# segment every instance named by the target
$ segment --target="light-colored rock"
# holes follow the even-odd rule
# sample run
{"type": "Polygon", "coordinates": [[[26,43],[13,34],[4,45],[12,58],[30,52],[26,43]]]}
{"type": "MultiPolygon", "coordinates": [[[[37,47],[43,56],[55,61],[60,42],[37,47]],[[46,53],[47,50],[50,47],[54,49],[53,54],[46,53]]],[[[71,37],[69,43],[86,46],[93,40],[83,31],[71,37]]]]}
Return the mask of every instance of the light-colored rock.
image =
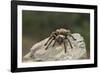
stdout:
{"type": "Polygon", "coordinates": [[[75,33],[71,35],[73,35],[73,37],[77,40],[74,40],[70,37],[68,37],[70,40],[72,44],[73,48],[72,49],[67,41],[66,42],[67,52],[65,53],[64,45],[63,44],[59,45],[56,43],[54,47],[52,47],[54,41],[52,42],[50,46],[49,46],[47,50],[45,50],[45,47],[47,46],[44,46],[45,42],[49,39],[47,38],[39,42],[32,46],[32,48],[31,48],[29,53],[28,54],[24,56],[24,59],[28,61],[49,61],[62,60],[66,60],[81,59],[86,59],[87,57],[86,48],[85,43],[83,38],[80,34],[76,33],[75,33]]]}

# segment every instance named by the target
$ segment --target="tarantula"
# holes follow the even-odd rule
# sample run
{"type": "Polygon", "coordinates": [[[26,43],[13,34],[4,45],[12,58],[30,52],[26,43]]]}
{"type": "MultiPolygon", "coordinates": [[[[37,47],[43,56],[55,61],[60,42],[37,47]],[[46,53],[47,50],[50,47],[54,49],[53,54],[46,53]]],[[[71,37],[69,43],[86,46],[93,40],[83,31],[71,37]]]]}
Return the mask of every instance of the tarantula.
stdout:
{"type": "Polygon", "coordinates": [[[52,32],[46,43],[43,45],[46,46],[45,50],[47,50],[49,46],[52,42],[54,39],[53,48],[56,42],[57,43],[60,45],[63,43],[64,44],[65,54],[66,52],[66,47],[65,43],[66,45],[65,41],[66,39],[69,43],[71,48],[73,48],[71,43],[69,39],[68,40],[68,36],[72,37],[74,41],[75,40],[76,40],[71,34],[70,30],[62,28],[58,29],[56,31],[52,32]]]}

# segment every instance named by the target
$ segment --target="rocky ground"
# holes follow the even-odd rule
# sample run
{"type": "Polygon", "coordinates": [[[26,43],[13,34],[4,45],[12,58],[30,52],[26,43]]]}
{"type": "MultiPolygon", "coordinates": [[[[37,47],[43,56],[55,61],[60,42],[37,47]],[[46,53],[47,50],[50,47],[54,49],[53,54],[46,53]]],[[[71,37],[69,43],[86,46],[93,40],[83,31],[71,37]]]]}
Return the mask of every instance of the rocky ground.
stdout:
{"type": "Polygon", "coordinates": [[[75,60],[82,59],[87,59],[87,53],[85,44],[84,39],[79,33],[75,33],[71,35],[73,35],[73,37],[77,40],[74,40],[70,37],[68,37],[70,40],[72,44],[73,48],[71,48],[67,40],[66,43],[67,49],[66,47],[67,52],[65,54],[65,49],[63,44],[59,45],[58,46],[57,42],[53,48],[52,46],[54,42],[54,40],[48,48],[48,50],[45,50],[45,47],[47,46],[44,46],[45,42],[49,39],[47,38],[39,42],[32,46],[32,49],[31,47],[29,53],[24,56],[24,62],[28,62],[32,61],[30,62],[45,61],[49,61],[64,60],[70,60],[77,59],[75,60]]]}

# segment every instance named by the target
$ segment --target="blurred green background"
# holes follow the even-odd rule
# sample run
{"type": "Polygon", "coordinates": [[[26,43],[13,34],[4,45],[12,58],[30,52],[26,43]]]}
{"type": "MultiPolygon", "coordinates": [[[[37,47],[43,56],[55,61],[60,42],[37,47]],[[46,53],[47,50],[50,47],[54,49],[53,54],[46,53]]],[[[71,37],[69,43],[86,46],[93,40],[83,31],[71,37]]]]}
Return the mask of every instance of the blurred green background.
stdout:
{"type": "Polygon", "coordinates": [[[86,47],[88,54],[88,59],[90,55],[90,14],[84,13],[75,13],[59,12],[55,12],[39,11],[31,11],[23,10],[22,13],[22,34],[23,32],[22,36],[23,34],[22,39],[22,56],[23,56],[29,52],[31,47],[37,42],[38,42],[48,37],[51,33],[52,32],[56,30],[58,28],[66,28],[71,30],[73,34],[74,33],[79,33],[84,37],[86,45],[86,47]]]}

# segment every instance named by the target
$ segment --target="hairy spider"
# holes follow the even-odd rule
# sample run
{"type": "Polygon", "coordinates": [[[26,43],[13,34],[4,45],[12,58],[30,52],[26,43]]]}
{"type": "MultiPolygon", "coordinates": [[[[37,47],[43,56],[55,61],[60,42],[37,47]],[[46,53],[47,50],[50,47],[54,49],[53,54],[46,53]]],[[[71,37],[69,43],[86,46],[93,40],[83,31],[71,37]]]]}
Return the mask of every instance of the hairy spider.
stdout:
{"type": "Polygon", "coordinates": [[[52,42],[54,39],[53,48],[56,42],[57,43],[58,43],[60,46],[63,42],[65,51],[66,54],[66,45],[65,41],[66,39],[69,43],[71,47],[72,48],[73,48],[71,43],[69,39],[68,40],[68,36],[72,37],[74,41],[75,40],[76,40],[71,34],[70,30],[62,28],[58,29],[56,31],[52,32],[46,43],[43,45],[46,46],[45,50],[47,50],[49,46],[52,42]]]}

